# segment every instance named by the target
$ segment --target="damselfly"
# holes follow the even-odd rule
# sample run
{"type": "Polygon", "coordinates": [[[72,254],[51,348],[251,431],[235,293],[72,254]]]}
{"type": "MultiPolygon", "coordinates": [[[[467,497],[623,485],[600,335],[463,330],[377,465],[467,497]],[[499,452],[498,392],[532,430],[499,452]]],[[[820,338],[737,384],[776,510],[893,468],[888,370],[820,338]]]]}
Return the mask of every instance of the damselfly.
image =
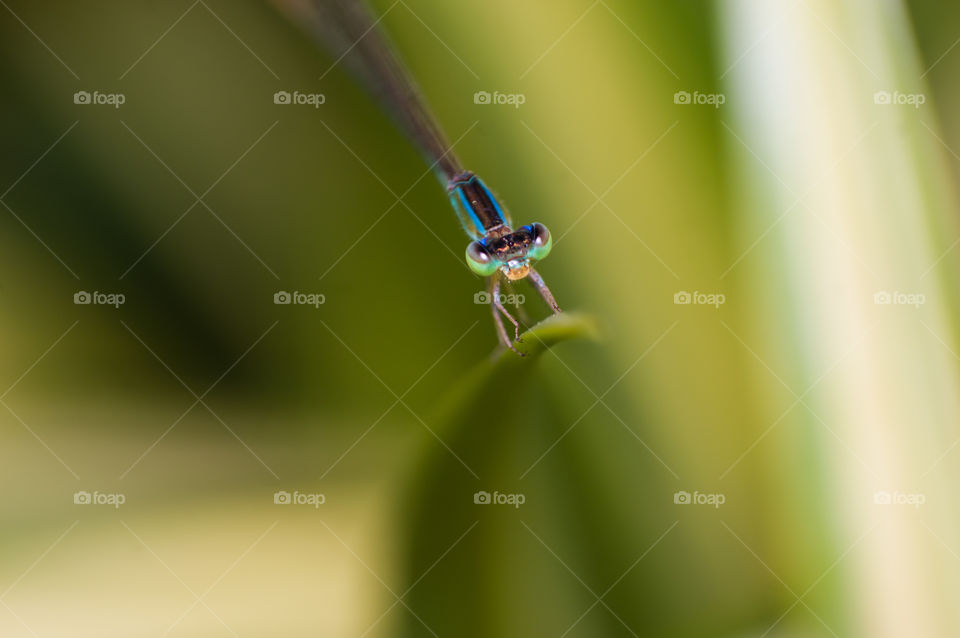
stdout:
{"type": "Polygon", "coordinates": [[[514,340],[519,341],[520,324],[502,304],[501,281],[529,280],[554,312],[561,312],[558,304],[533,264],[547,256],[552,246],[552,237],[544,225],[536,223],[514,228],[506,209],[478,176],[464,169],[423,99],[413,79],[362,0],[273,0],[307,27],[320,43],[332,52],[337,62],[346,64],[377,98],[419,149],[446,190],[450,201],[471,241],[466,248],[466,263],[473,272],[488,279],[493,318],[500,342],[516,351],[504,325],[503,317],[513,324],[514,340]]]}

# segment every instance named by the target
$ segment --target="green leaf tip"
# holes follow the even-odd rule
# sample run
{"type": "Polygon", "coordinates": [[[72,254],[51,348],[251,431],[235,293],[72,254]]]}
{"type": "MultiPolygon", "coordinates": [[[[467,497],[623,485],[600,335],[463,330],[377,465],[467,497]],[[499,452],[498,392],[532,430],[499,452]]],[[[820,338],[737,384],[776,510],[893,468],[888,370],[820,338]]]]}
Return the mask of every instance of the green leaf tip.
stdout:
{"type": "Polygon", "coordinates": [[[521,358],[517,353],[505,348],[499,348],[495,353],[493,358],[496,365],[518,361],[523,361],[541,354],[551,347],[562,342],[577,339],[586,339],[595,340],[599,338],[599,330],[596,319],[591,315],[577,313],[566,312],[559,314],[553,315],[535,325],[520,335],[521,341],[513,344],[517,351],[527,356],[521,358]]]}
{"type": "Polygon", "coordinates": [[[469,427],[470,417],[487,399],[497,386],[513,386],[530,377],[529,371],[534,369],[528,365],[551,347],[562,342],[578,339],[597,339],[600,332],[594,317],[590,315],[564,312],[550,317],[535,325],[521,335],[522,342],[513,345],[527,356],[522,356],[502,346],[497,349],[489,359],[479,362],[440,399],[435,407],[435,422],[447,424],[442,429],[453,433],[463,427],[469,427]]]}

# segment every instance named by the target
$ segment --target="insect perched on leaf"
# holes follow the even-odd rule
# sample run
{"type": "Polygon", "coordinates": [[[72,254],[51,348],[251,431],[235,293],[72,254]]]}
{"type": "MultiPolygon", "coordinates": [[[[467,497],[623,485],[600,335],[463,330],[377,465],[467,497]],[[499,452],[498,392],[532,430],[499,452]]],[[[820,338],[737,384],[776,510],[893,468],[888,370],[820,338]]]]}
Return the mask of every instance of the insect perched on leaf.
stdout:
{"type": "Polygon", "coordinates": [[[285,11],[305,26],[312,35],[335,55],[338,62],[343,61],[377,98],[419,149],[439,180],[446,188],[450,201],[471,241],[466,248],[466,263],[473,272],[488,279],[492,312],[500,342],[516,352],[512,340],[519,341],[519,323],[503,305],[500,290],[504,279],[511,282],[528,278],[555,314],[561,312],[558,304],[533,264],[547,256],[552,248],[552,237],[544,224],[534,223],[515,228],[506,210],[478,176],[463,168],[439,125],[430,112],[415,83],[362,0],[273,0],[285,11]],[[504,316],[514,327],[513,340],[508,336],[503,321],[504,316]]]}

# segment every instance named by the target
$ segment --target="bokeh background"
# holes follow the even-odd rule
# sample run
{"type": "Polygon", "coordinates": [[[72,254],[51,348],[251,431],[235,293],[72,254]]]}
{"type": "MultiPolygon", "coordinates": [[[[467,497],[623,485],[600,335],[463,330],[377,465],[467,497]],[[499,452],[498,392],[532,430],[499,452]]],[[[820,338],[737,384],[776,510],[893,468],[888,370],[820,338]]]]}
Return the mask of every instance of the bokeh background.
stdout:
{"type": "MultiPolygon", "coordinates": [[[[888,637],[960,635],[960,451],[957,170],[960,165],[960,7],[947,3],[858,0],[591,1],[453,3],[376,0],[373,5],[465,162],[499,193],[518,221],[547,223],[558,241],[540,269],[563,307],[595,318],[601,338],[567,340],[532,360],[491,365],[496,340],[487,306],[473,303],[483,284],[462,263],[466,238],[417,153],[342,67],[272,5],[260,1],[82,2],[3,0],[0,10],[0,243],[0,319],[5,337],[0,365],[0,636],[823,636],[888,637]],[[274,104],[276,91],[324,95],[321,106],[274,104]],[[278,291],[324,295],[320,306],[274,304],[278,291]],[[524,95],[522,106],[474,103],[477,91],[524,95]],[[122,306],[73,303],[80,291],[124,295],[122,306]],[[123,105],[74,103],[79,91],[123,96],[123,105]],[[474,503],[482,490],[524,502],[520,505],[474,503]]],[[[548,314],[529,289],[520,288],[533,321],[548,314]]]]}

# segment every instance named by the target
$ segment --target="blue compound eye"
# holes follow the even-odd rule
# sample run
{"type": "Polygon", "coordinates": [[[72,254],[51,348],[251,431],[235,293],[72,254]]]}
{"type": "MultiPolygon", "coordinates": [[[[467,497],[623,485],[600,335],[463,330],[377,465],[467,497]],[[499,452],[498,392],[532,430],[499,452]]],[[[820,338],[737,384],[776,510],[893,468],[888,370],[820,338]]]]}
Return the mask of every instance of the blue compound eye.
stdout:
{"type": "Polygon", "coordinates": [[[552,236],[546,227],[543,224],[535,223],[530,226],[530,230],[532,235],[532,243],[528,253],[529,258],[536,260],[540,260],[546,257],[550,252],[552,248],[552,236]]]}
{"type": "Polygon", "coordinates": [[[496,272],[500,265],[498,261],[489,253],[483,245],[476,241],[469,244],[466,250],[466,261],[471,270],[480,276],[485,277],[491,276],[496,272]]]}

